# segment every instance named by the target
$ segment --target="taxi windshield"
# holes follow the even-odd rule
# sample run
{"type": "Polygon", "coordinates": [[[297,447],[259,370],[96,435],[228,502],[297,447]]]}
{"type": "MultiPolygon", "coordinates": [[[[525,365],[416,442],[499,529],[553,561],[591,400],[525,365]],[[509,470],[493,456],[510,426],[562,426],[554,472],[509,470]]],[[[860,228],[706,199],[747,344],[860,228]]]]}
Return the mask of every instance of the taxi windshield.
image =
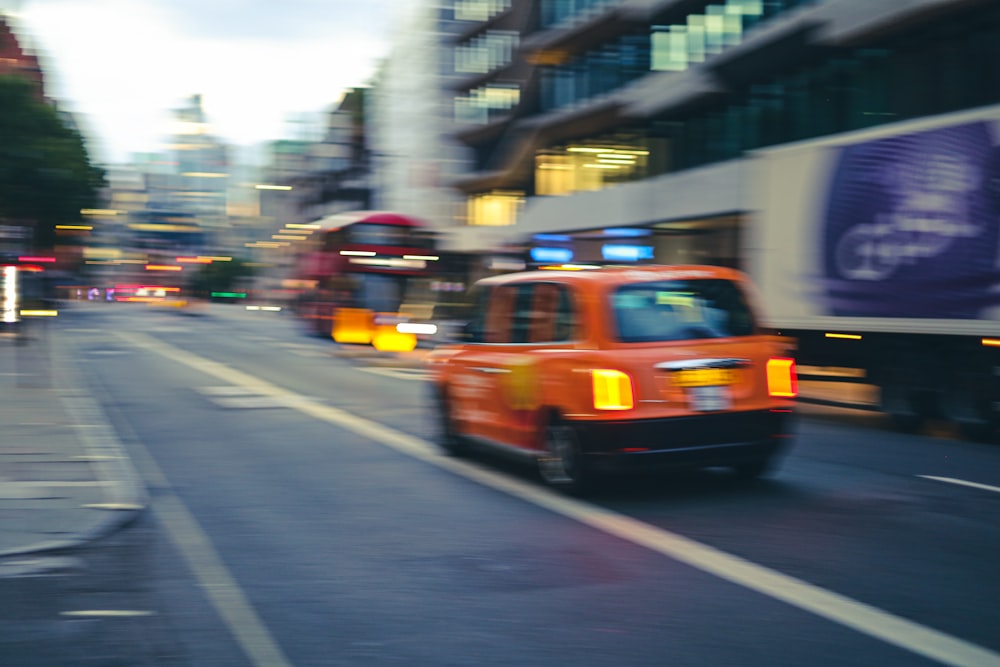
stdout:
{"type": "Polygon", "coordinates": [[[611,301],[619,340],[623,342],[647,342],[730,337],[752,335],[755,329],[752,315],[742,292],[733,281],[718,279],[660,281],[637,283],[621,286],[612,294],[611,301]]]}

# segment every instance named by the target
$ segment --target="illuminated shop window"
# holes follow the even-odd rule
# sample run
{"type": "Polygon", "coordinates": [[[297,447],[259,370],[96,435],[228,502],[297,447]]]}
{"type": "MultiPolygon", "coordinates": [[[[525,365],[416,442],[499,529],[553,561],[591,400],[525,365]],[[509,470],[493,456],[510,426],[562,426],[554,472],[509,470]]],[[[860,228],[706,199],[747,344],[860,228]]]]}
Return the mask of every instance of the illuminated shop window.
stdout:
{"type": "Polygon", "coordinates": [[[554,150],[550,149],[536,156],[535,187],[537,195],[563,195],[580,191],[599,190],[614,184],[643,177],[647,174],[648,150],[623,145],[591,144],[587,145],[573,145],[554,150]]]}
{"type": "Polygon", "coordinates": [[[524,193],[519,191],[501,191],[497,190],[490,193],[470,196],[468,200],[468,224],[475,226],[508,226],[516,224],[518,216],[524,203],[524,193]]]}

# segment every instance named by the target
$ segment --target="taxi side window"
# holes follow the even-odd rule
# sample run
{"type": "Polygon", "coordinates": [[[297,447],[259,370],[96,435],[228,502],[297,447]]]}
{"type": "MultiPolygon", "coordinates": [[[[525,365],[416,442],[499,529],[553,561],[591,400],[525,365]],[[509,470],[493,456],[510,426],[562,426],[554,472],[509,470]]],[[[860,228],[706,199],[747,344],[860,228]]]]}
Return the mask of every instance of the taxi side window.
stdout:
{"type": "Polygon", "coordinates": [[[485,339],[485,331],[487,314],[490,302],[491,289],[488,287],[476,287],[471,295],[472,306],[470,316],[464,330],[465,333],[463,341],[471,343],[482,343],[485,339]]]}
{"type": "Polygon", "coordinates": [[[576,338],[576,332],[577,320],[572,297],[569,290],[564,286],[557,286],[559,293],[558,303],[555,314],[555,326],[554,341],[568,341],[576,338]]]}
{"type": "Polygon", "coordinates": [[[511,339],[507,342],[518,343],[528,343],[534,319],[533,300],[533,285],[523,283],[516,286],[516,296],[513,314],[513,325],[511,339]]]}
{"type": "Polygon", "coordinates": [[[573,308],[569,292],[565,286],[554,283],[539,283],[534,286],[534,294],[531,302],[529,342],[534,343],[563,342],[572,338],[575,323],[573,308]]]}
{"type": "Polygon", "coordinates": [[[493,288],[488,303],[485,319],[485,323],[482,340],[487,343],[503,343],[512,342],[512,325],[514,321],[513,317],[515,300],[517,296],[517,285],[506,285],[493,288]]]}

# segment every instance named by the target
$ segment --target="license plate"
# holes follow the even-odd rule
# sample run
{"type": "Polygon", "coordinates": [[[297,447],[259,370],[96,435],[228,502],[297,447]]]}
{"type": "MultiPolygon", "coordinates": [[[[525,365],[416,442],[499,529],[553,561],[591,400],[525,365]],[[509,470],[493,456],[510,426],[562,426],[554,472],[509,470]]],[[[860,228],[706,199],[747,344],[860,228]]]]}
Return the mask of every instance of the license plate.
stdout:
{"type": "Polygon", "coordinates": [[[676,386],[685,387],[700,387],[730,385],[736,383],[736,371],[733,369],[691,369],[678,371],[673,374],[673,382],[676,386]]]}
{"type": "Polygon", "coordinates": [[[714,386],[696,386],[688,388],[688,393],[691,410],[704,412],[711,411],[720,411],[730,409],[732,404],[730,391],[728,387],[724,386],[712,385],[714,386]]]}

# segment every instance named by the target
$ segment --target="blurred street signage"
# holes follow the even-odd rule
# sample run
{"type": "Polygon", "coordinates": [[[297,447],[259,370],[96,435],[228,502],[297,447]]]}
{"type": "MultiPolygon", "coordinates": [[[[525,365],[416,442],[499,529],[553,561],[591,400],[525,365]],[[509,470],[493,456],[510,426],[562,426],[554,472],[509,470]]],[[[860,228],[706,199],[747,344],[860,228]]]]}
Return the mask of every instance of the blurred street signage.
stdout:
{"type": "Polygon", "coordinates": [[[24,226],[0,225],[0,238],[10,238],[19,239],[28,238],[30,235],[30,228],[24,226]]]}

